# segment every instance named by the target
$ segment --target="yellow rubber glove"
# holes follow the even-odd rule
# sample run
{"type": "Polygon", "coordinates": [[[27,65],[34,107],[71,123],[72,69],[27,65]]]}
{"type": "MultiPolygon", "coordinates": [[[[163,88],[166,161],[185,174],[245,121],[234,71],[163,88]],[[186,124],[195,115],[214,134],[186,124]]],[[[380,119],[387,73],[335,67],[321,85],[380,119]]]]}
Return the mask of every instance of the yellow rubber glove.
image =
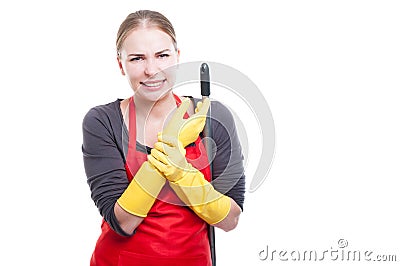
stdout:
{"type": "Polygon", "coordinates": [[[215,190],[211,183],[204,179],[203,174],[186,161],[186,159],[176,146],[171,146],[171,144],[175,142],[169,138],[169,144],[157,142],[148,157],[149,162],[156,167],[159,171],[163,173],[170,182],[171,187],[182,201],[187,205],[201,218],[209,224],[214,224],[223,220],[228,214],[230,210],[231,204],[230,198],[215,190]]]}
{"type": "Polygon", "coordinates": [[[166,180],[162,174],[152,165],[147,161],[141,165],[134,178],[131,182],[127,188],[117,201],[120,206],[126,211],[131,214],[141,217],[146,217],[148,212],[153,205],[156,198],[164,185],[166,180]]]}
{"type": "Polygon", "coordinates": [[[206,116],[210,105],[210,100],[207,98],[202,101],[204,102],[199,101],[195,110],[195,114],[191,115],[187,120],[183,118],[186,112],[190,105],[190,100],[188,99],[183,100],[162,132],[158,133],[158,140],[163,142],[163,139],[172,137],[177,138],[180,142],[176,143],[183,154],[185,150],[183,148],[192,143],[197,139],[200,133],[203,129],[205,125],[206,120],[206,116]]]}

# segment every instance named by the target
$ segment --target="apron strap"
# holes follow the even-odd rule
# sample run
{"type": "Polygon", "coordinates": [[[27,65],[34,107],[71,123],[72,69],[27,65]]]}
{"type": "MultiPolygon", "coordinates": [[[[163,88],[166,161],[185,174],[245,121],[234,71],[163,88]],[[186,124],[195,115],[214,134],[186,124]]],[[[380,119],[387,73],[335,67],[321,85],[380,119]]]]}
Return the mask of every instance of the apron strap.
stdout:
{"type": "Polygon", "coordinates": [[[136,164],[136,116],[134,100],[133,95],[129,100],[129,132],[128,151],[126,161],[126,165],[129,171],[133,176],[138,169],[134,169],[136,164]]]}

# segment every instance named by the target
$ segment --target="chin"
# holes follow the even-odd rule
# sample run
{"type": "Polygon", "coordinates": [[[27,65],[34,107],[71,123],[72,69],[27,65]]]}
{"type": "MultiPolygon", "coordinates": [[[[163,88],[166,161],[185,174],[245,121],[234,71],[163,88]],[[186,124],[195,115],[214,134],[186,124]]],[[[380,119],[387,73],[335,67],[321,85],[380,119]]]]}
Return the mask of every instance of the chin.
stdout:
{"type": "Polygon", "coordinates": [[[168,95],[172,92],[172,89],[167,89],[169,90],[151,91],[142,91],[134,93],[136,94],[141,98],[145,99],[148,101],[155,102],[160,100],[161,99],[162,99],[168,95]]]}

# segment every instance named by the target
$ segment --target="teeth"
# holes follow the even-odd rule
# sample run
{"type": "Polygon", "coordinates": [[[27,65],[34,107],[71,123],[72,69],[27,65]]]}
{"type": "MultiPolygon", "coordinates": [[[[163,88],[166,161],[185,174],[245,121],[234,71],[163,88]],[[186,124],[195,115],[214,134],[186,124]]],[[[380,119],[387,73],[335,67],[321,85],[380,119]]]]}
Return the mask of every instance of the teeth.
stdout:
{"type": "Polygon", "coordinates": [[[142,83],[146,86],[151,87],[158,87],[159,86],[164,82],[162,81],[155,83],[142,83]]]}

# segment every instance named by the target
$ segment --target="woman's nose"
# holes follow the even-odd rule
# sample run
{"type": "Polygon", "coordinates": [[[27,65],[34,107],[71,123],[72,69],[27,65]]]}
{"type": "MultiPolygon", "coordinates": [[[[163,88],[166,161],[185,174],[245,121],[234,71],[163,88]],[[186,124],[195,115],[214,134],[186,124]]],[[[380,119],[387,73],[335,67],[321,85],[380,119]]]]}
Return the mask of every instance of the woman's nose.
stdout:
{"type": "Polygon", "coordinates": [[[146,59],[145,74],[149,76],[153,76],[159,71],[158,68],[157,62],[153,59],[148,59],[147,61],[146,59]]]}

